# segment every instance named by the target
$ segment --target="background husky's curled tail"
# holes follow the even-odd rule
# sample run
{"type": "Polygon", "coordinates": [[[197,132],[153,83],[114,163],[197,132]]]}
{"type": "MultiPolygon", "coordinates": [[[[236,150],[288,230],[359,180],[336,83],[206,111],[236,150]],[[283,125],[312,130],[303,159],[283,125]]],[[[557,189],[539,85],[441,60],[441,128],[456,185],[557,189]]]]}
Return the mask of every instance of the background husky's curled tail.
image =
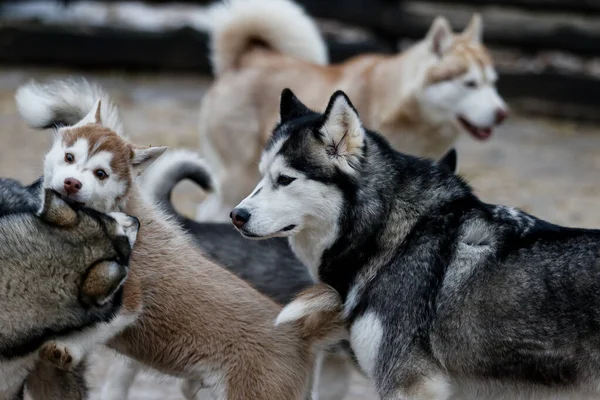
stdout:
{"type": "Polygon", "coordinates": [[[148,167],[141,177],[143,191],[150,196],[152,200],[160,204],[165,210],[174,215],[177,214],[170,200],[172,191],[177,184],[184,179],[190,179],[206,191],[213,191],[215,188],[215,183],[209,168],[196,152],[184,150],[169,150],[148,167]]]}
{"type": "Polygon", "coordinates": [[[16,100],[19,113],[30,126],[41,129],[64,126],[72,126],[82,120],[96,105],[100,99],[101,105],[102,125],[109,128],[119,135],[123,135],[123,129],[121,119],[117,108],[100,86],[91,83],[83,79],[69,79],[60,81],[53,81],[47,84],[41,84],[33,81],[19,88],[16,94],[16,100]]]}
{"type": "Polygon", "coordinates": [[[327,50],[326,45],[316,25],[310,17],[305,14],[301,7],[288,0],[230,0],[214,7],[212,16],[211,55],[214,73],[218,76],[237,67],[243,55],[252,49],[254,44],[265,46],[277,52],[283,53],[296,58],[322,65],[327,64],[327,50]]]}

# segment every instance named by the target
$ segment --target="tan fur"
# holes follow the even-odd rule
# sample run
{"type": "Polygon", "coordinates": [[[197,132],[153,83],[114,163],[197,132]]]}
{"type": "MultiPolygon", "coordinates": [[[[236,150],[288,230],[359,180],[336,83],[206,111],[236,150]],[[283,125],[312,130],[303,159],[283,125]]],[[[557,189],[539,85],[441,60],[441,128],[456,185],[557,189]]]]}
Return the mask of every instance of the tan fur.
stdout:
{"type": "Polygon", "coordinates": [[[319,111],[323,110],[331,94],[337,89],[343,90],[355,105],[365,126],[385,135],[395,148],[401,151],[422,156],[437,158],[452,146],[462,130],[458,122],[444,123],[431,119],[420,107],[417,97],[421,89],[430,84],[455,77],[467,71],[468,63],[473,59],[489,65],[492,61],[484,46],[471,40],[472,33],[469,27],[462,35],[453,35],[453,44],[440,61],[433,57],[426,38],[405,52],[394,56],[362,55],[337,65],[319,65],[295,58],[264,46],[249,47],[240,54],[235,68],[218,76],[214,84],[204,98],[200,113],[200,136],[204,154],[219,175],[222,186],[221,199],[226,207],[233,206],[252,190],[259,178],[257,167],[261,151],[278,119],[278,104],[281,91],[288,86],[309,107],[319,111]]]}
{"type": "MultiPolygon", "coordinates": [[[[124,313],[141,311],[135,323],[108,344],[115,350],[159,371],[212,387],[218,399],[302,399],[308,389],[314,356],[313,346],[329,337],[338,336],[342,330],[339,303],[301,321],[275,327],[274,322],[282,308],[252,288],[238,277],[205,258],[196,248],[177,224],[168,220],[160,211],[143,199],[134,182],[122,204],[123,211],[138,217],[141,225],[130,261],[129,277],[124,286],[124,313]]],[[[68,133],[70,140],[80,137],[88,139],[91,148],[103,148],[123,157],[135,147],[95,123],[69,129],[68,133]]],[[[127,174],[133,175],[133,165],[129,162],[127,174]]]]}

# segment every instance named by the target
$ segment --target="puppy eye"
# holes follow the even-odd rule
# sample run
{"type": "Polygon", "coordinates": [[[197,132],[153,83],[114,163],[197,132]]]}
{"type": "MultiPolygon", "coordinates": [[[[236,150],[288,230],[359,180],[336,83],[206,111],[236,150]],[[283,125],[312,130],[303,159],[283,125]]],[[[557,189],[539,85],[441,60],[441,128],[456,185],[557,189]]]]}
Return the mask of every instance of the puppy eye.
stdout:
{"type": "Polygon", "coordinates": [[[75,160],[75,158],[73,154],[71,153],[66,153],[64,158],[65,162],[69,163],[73,163],[75,160]]]}
{"type": "Polygon", "coordinates": [[[477,86],[477,82],[474,80],[470,80],[465,82],[465,86],[468,88],[476,88],[477,86]]]}
{"type": "Polygon", "coordinates": [[[277,179],[277,184],[281,186],[286,186],[292,183],[296,178],[291,177],[284,175],[280,175],[277,179]]]}
{"type": "Polygon", "coordinates": [[[94,175],[100,180],[104,180],[104,179],[108,178],[108,174],[103,170],[102,169],[98,169],[94,171],[94,175]]]}

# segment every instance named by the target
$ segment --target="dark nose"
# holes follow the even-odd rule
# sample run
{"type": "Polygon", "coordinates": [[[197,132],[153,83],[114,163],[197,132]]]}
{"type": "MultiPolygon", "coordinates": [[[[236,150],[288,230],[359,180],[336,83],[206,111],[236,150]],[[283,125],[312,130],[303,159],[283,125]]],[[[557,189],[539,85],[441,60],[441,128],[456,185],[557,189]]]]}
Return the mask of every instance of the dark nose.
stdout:
{"type": "Polygon", "coordinates": [[[72,178],[66,178],[64,182],[64,188],[66,192],[68,195],[75,194],[81,189],[82,185],[80,181],[76,179],[72,178]]]}
{"type": "Polygon", "coordinates": [[[247,223],[251,216],[251,215],[247,210],[239,208],[235,208],[230,214],[231,220],[232,218],[232,222],[237,228],[241,228],[245,223],[247,223]]]}
{"type": "Polygon", "coordinates": [[[508,116],[508,110],[501,108],[496,110],[496,124],[499,124],[503,122],[508,116]]]}

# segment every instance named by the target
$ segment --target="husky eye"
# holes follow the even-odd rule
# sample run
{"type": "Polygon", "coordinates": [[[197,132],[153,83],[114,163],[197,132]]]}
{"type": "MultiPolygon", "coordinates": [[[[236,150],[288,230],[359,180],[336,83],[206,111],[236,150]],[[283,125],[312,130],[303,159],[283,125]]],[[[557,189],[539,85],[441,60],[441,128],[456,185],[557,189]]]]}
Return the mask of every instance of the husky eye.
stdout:
{"type": "Polygon", "coordinates": [[[65,162],[69,163],[73,163],[75,160],[75,158],[73,154],[71,153],[66,153],[64,158],[65,162]]]}
{"type": "Polygon", "coordinates": [[[467,88],[476,88],[477,86],[477,82],[474,80],[469,80],[464,83],[467,88]]]}
{"type": "Polygon", "coordinates": [[[277,184],[281,186],[286,186],[292,183],[296,178],[291,177],[284,175],[279,175],[279,176],[277,179],[277,184]]]}
{"type": "Polygon", "coordinates": [[[94,175],[100,180],[104,180],[104,179],[108,178],[108,174],[103,170],[102,169],[98,169],[94,171],[94,175]]]}

